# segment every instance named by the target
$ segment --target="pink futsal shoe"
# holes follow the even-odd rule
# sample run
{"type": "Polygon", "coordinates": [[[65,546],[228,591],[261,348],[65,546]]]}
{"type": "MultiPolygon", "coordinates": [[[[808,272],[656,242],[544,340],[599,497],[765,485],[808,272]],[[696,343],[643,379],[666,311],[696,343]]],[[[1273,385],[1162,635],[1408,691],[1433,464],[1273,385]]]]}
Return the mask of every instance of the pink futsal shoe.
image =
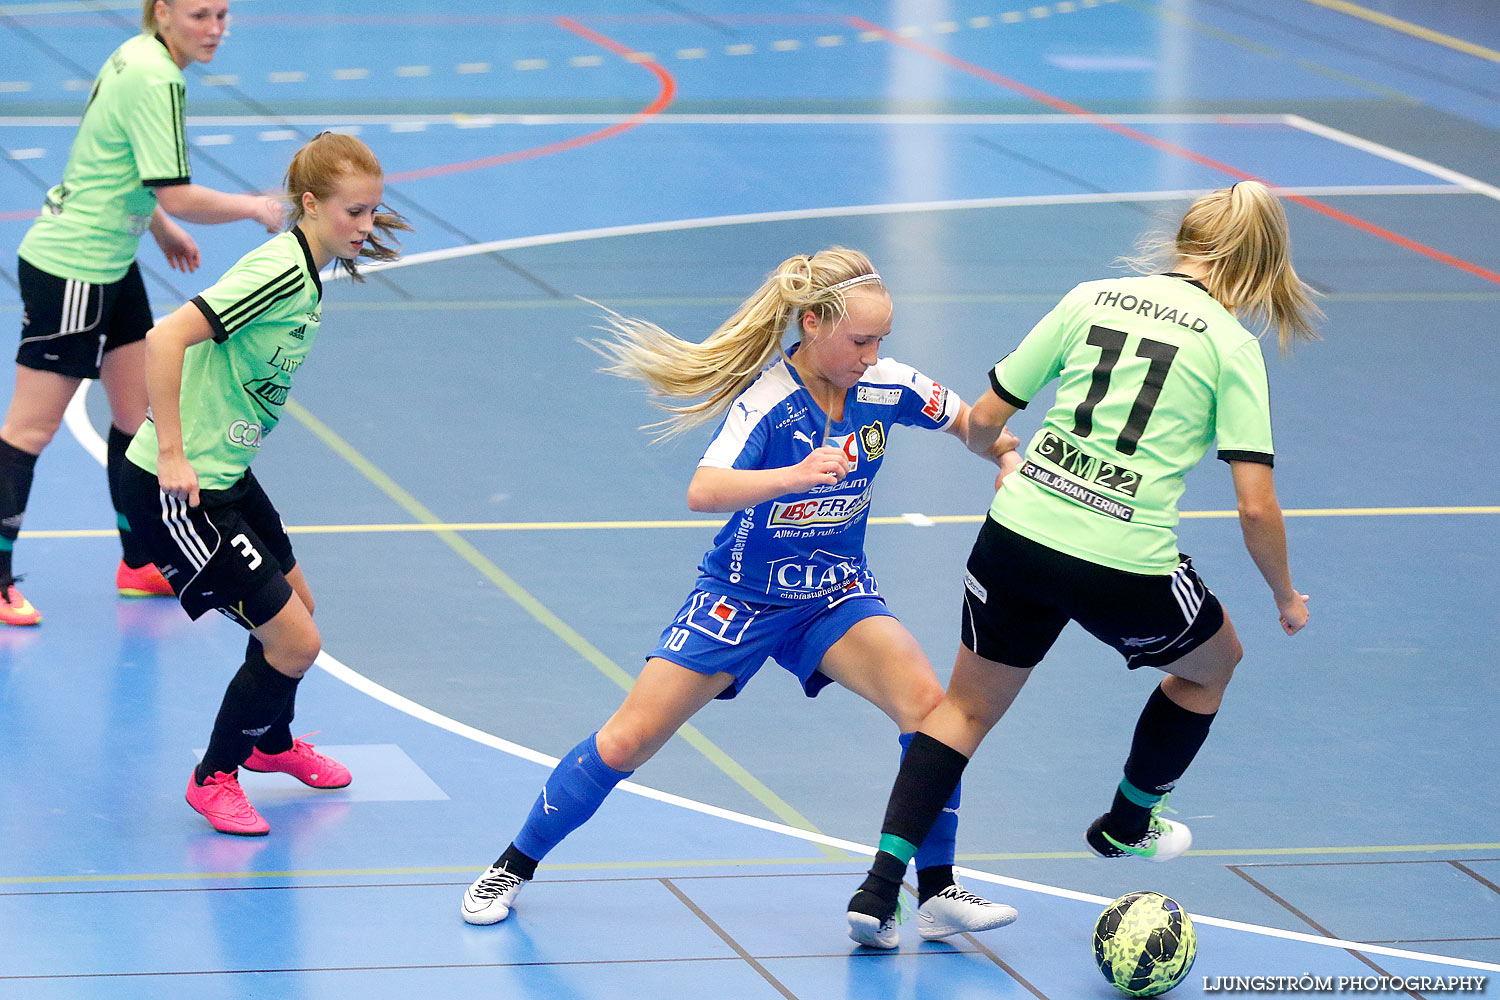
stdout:
{"type": "Polygon", "coordinates": [[[0,624],[15,626],[33,626],[41,623],[42,615],[19,591],[14,585],[16,581],[8,577],[0,577],[0,624]]]}
{"type": "Polygon", "coordinates": [[[265,836],[269,831],[269,825],[254,808],[239,785],[236,773],[217,772],[207,778],[202,785],[198,785],[195,775],[190,777],[185,797],[191,807],[206,818],[218,832],[240,836],[265,836]]]}
{"type": "Polygon", "coordinates": [[[137,568],[131,568],[122,559],[117,568],[115,578],[117,590],[121,596],[136,598],[161,596],[166,597],[175,596],[170,585],[154,564],[149,563],[137,568]]]}
{"type": "Polygon", "coordinates": [[[321,789],[336,789],[348,786],[352,780],[351,773],[344,765],[315,751],[314,745],[301,738],[296,738],[290,750],[278,754],[268,755],[255,748],[243,766],[248,770],[264,773],[276,772],[289,774],[308,786],[321,789]]]}

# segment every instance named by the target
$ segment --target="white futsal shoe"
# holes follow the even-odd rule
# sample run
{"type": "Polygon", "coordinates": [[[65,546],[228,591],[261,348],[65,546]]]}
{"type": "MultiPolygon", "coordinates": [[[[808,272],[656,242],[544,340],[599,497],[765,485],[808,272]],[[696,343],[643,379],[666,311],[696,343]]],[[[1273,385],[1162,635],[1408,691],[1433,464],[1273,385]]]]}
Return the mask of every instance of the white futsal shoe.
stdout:
{"type": "Polygon", "coordinates": [[[465,892],[462,903],[461,914],[464,921],[474,925],[491,925],[505,920],[513,907],[515,898],[527,880],[505,868],[492,865],[465,892]]]}
{"type": "Polygon", "coordinates": [[[955,934],[981,932],[1008,925],[1016,920],[1018,913],[1016,909],[1008,905],[992,902],[966,890],[956,882],[927,900],[917,911],[918,934],[925,940],[940,940],[955,934]]]}

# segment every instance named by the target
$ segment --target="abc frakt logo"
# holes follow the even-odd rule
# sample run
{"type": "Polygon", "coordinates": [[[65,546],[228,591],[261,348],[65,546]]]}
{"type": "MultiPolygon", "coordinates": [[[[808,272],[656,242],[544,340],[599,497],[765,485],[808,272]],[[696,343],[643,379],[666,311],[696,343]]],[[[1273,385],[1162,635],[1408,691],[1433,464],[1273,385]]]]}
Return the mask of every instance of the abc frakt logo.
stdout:
{"type": "Polygon", "coordinates": [[[227,436],[230,442],[240,447],[253,448],[259,448],[267,430],[262,425],[243,420],[237,420],[231,424],[227,432],[227,436]]]}

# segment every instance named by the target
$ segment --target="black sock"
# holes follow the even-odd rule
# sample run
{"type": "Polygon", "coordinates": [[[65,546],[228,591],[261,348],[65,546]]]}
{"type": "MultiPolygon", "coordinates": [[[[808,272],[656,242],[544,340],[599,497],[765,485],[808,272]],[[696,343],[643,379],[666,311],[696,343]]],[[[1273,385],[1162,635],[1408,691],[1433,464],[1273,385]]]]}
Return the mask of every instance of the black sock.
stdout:
{"type": "Polygon", "coordinates": [[[893,915],[897,911],[900,886],[908,863],[886,851],[882,850],[877,853],[865,880],[849,903],[848,910],[872,916],[883,921],[893,915]]]}
{"type": "Polygon", "coordinates": [[[217,772],[233,773],[249,756],[257,741],[281,715],[296,688],[297,679],[279,673],[261,656],[249,656],[229,684],[220,707],[206,752],[195,773],[198,782],[217,772]]]}
{"type": "Polygon", "coordinates": [[[21,450],[0,439],[0,582],[10,580],[12,573],[12,551],[20,530],[31,487],[37,456],[21,450]]]}
{"type": "Polygon", "coordinates": [[[1185,772],[1205,742],[1216,713],[1198,713],[1179,706],[1159,686],[1150,697],[1139,718],[1133,739],[1131,752],[1124,769],[1124,781],[1117,791],[1105,826],[1118,839],[1132,841],[1145,834],[1152,805],[1168,792],[1185,772]]]}
{"type": "Polygon", "coordinates": [[[955,883],[952,865],[938,865],[917,870],[919,904],[924,903],[929,899],[955,883]]]}
{"type": "Polygon", "coordinates": [[[926,734],[917,732],[903,758],[889,801],[882,828],[882,849],[891,849],[885,840],[895,836],[915,849],[926,837],[929,830],[951,797],[969,758],[926,734]]]}
{"type": "Polygon", "coordinates": [[[531,858],[518,850],[513,842],[496,861],[494,867],[501,867],[525,880],[531,880],[534,876],[538,861],[531,858]]]}
{"type": "MultiPolygon", "coordinates": [[[[295,715],[295,702],[297,686],[300,685],[300,678],[292,679],[293,687],[282,712],[268,730],[255,743],[255,748],[268,755],[276,755],[292,749],[294,742],[291,732],[291,724],[295,715]]],[[[254,658],[264,663],[264,647],[256,637],[252,635],[248,637],[246,656],[247,662],[254,658]]]]}
{"type": "Polygon", "coordinates": [[[108,436],[107,459],[107,475],[111,502],[116,514],[118,530],[125,564],[133,570],[153,561],[142,542],[131,529],[122,508],[122,489],[121,478],[126,460],[125,453],[133,437],[112,424],[108,436]]]}

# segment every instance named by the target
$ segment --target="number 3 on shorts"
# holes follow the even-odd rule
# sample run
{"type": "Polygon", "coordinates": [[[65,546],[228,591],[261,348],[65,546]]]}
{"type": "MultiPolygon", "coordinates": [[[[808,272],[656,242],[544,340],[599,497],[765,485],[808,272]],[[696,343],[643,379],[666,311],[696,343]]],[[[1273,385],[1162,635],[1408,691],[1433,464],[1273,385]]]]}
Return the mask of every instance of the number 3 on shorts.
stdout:
{"type": "Polygon", "coordinates": [[[230,544],[238,549],[248,560],[248,569],[254,570],[262,563],[262,556],[254,547],[243,532],[230,539],[230,544]]]}

